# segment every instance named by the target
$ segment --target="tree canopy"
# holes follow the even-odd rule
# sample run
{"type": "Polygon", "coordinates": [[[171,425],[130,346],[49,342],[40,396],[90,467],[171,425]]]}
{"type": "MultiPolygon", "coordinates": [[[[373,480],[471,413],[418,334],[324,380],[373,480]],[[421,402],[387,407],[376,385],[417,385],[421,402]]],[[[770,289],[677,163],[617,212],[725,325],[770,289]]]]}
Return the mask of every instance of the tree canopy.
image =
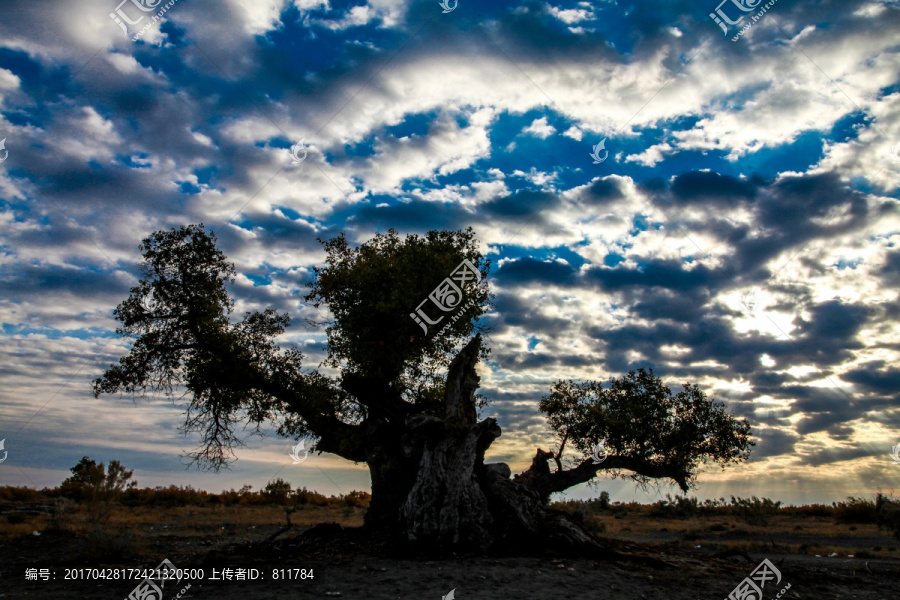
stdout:
{"type": "Polygon", "coordinates": [[[464,259],[479,267],[483,283],[491,263],[479,254],[472,230],[428,232],[425,236],[409,235],[402,241],[393,229],[353,249],[342,235],[324,242],[327,265],[318,268],[305,300],[315,307],[325,304],[331,312],[327,324],[329,365],[341,369],[338,378],[302,371],[303,353],[293,348],[282,348],[274,341],[291,325],[291,318],[272,309],[248,312],[238,321],[230,318],[234,305],[227,286],[234,282],[235,268],[217,247],[217,237],[199,224],[153,233],[140,244],[142,278],[113,314],[122,324],[117,333],[134,339],[131,351],[94,382],[94,395],[119,392],[135,393],[184,391],[190,399],[183,431],[200,433],[202,444],[191,456],[199,463],[218,470],[233,457],[233,448],[244,443],[235,430],[245,420],[258,427],[266,421],[274,421],[283,435],[324,437],[316,447],[355,460],[363,460],[360,445],[351,441],[352,428],[371,412],[399,420],[411,411],[408,402],[431,408],[444,389],[439,371],[448,365],[453,351],[473,332],[478,318],[491,306],[486,284],[467,287],[468,307],[461,308],[461,317],[427,336],[408,315],[464,259]]]}
{"type": "Polygon", "coordinates": [[[584,463],[588,463],[595,444],[603,443],[610,456],[599,465],[599,469],[614,470],[628,469],[631,478],[640,483],[662,476],[672,479],[686,492],[693,483],[698,469],[703,464],[714,462],[722,466],[746,460],[754,443],[750,438],[750,424],[745,420],[738,420],[726,412],[724,404],[708,397],[696,384],[684,384],[683,390],[675,394],[649,369],[640,368],[620,378],[611,377],[607,387],[596,381],[577,382],[560,380],[552,386],[550,394],[542,398],[539,406],[559,440],[558,450],[554,455],[558,470],[562,471],[561,456],[566,444],[571,443],[583,456],[584,463]]]}
{"type": "Polygon", "coordinates": [[[110,461],[108,469],[104,463],[98,463],[85,455],[75,466],[70,469],[72,475],[63,481],[60,488],[64,494],[86,502],[99,501],[112,501],[119,497],[125,490],[136,487],[137,482],[131,480],[134,470],[128,470],[117,460],[110,461]]]}
{"type": "Polygon", "coordinates": [[[461,316],[444,329],[444,321],[426,336],[409,314],[464,260],[468,260],[479,269],[482,283],[487,276],[491,261],[483,258],[477,249],[473,230],[469,228],[461,231],[430,231],[425,236],[411,235],[402,240],[393,228],[354,248],[348,243],[344,234],[323,242],[327,254],[325,267],[314,267],[315,278],[305,299],[314,307],[327,306],[331,314],[327,324],[329,365],[342,368],[345,383],[362,378],[399,389],[407,400],[421,399],[436,384],[462,340],[467,339],[476,328],[476,320],[489,309],[491,298],[486,285],[471,285],[464,291],[471,306],[461,309],[461,316]]]}

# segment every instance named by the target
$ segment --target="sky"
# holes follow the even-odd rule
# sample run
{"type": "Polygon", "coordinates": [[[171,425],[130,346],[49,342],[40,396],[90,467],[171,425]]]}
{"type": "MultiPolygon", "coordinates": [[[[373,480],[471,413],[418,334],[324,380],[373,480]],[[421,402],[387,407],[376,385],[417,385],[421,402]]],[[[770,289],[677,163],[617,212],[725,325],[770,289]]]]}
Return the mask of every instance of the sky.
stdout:
{"type": "MultiPolygon", "coordinates": [[[[326,0],[51,0],[1,3],[0,15],[0,439],[5,440],[0,485],[57,486],[82,456],[123,462],[141,486],[188,485],[213,491],[251,485],[257,490],[276,477],[329,494],[369,489],[367,469],[326,453],[295,465],[288,455],[294,440],[248,433],[230,470],[214,473],[189,468],[185,456],[199,440],[179,433],[185,403],[178,397],[91,396],[89,381],[129,351],[129,341],[117,335],[113,310],[139,279],[139,240],[157,230],[204,222],[236,268],[235,315],[271,307],[291,314],[293,325],[278,341],[301,348],[311,369],[324,359],[325,332],[304,321],[324,314],[303,301],[326,240],[343,232],[356,245],[392,228],[403,234],[472,227],[492,267],[488,277],[496,308],[485,317],[491,358],[479,367],[482,390],[503,431],[486,458],[522,470],[555,439],[536,406],[557,379],[605,381],[650,366],[675,392],[690,381],[750,422],[756,446],[746,464],[702,470],[695,494],[701,498],[759,495],[797,504],[900,491],[900,461],[890,457],[900,440],[900,41],[900,1],[668,0],[573,2],[326,0]]],[[[606,489],[614,501],[654,501],[675,487],[636,488],[632,482],[605,478],[567,491],[565,498],[591,497],[606,489]]]]}

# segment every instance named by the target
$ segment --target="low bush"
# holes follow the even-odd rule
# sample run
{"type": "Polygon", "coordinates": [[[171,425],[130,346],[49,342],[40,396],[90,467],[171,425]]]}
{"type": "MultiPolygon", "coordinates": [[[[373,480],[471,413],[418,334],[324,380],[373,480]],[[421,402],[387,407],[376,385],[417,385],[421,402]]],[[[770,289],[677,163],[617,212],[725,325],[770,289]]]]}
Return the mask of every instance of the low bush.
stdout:
{"type": "Polygon", "coordinates": [[[866,499],[861,497],[848,497],[847,501],[841,502],[833,503],[835,520],[839,523],[875,524],[877,522],[876,501],[866,499]]]}
{"type": "Polygon", "coordinates": [[[739,518],[749,525],[762,526],[768,525],[771,519],[779,513],[781,502],[777,501],[774,502],[767,498],[760,499],[755,496],[748,498],[735,497],[731,496],[731,503],[733,510],[739,518]]]}

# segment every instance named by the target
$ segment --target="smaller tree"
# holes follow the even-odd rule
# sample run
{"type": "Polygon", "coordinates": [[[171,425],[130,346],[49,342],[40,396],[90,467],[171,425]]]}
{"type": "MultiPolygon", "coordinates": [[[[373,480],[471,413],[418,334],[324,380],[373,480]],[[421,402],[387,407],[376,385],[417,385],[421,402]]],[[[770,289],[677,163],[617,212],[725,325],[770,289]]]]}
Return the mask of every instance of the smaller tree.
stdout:
{"type": "Polygon", "coordinates": [[[286,523],[286,527],[292,527],[291,515],[297,510],[298,504],[291,483],[281,478],[277,478],[267,483],[262,492],[262,496],[272,503],[279,505],[285,511],[286,523]]]}
{"type": "Polygon", "coordinates": [[[599,508],[602,510],[607,510],[610,505],[610,496],[609,492],[605,491],[601,491],[598,502],[599,508]]]}
{"type": "Polygon", "coordinates": [[[277,478],[268,482],[263,491],[264,496],[271,502],[276,504],[283,505],[287,504],[292,495],[292,488],[291,483],[281,478],[277,478]]]}
{"type": "Polygon", "coordinates": [[[674,394],[650,370],[638,369],[619,379],[611,378],[607,388],[595,381],[580,382],[558,381],[539,404],[560,441],[556,452],[538,451],[530,470],[517,477],[546,499],[550,494],[590,480],[601,470],[610,471],[613,476],[627,476],[643,486],[655,479],[671,479],[686,493],[694,484],[697,472],[702,465],[711,462],[724,466],[746,460],[754,443],[750,438],[750,424],[727,413],[723,404],[706,396],[697,385],[685,384],[682,391],[674,394]],[[582,454],[581,462],[573,469],[564,469],[561,461],[567,442],[582,454]],[[602,441],[606,455],[599,462],[592,457],[602,441]],[[557,464],[556,472],[550,472],[546,464],[551,458],[557,464]]]}
{"type": "Polygon", "coordinates": [[[60,488],[63,494],[81,503],[85,507],[90,521],[96,524],[106,521],[109,517],[112,505],[120,499],[125,490],[136,487],[137,481],[130,481],[134,470],[128,470],[117,460],[110,461],[108,469],[103,462],[98,463],[85,455],[75,466],[70,469],[73,475],[63,481],[60,488]]]}

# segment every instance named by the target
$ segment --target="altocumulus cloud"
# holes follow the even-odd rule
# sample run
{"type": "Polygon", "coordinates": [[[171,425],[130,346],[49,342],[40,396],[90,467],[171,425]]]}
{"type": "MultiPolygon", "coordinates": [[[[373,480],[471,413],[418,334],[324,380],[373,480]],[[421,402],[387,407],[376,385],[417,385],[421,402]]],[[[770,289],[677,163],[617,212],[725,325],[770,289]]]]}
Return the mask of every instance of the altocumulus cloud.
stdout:
{"type": "MultiPolygon", "coordinates": [[[[523,468],[536,447],[552,442],[535,402],[555,379],[604,379],[641,366],[652,367],[673,387],[696,381],[753,424],[759,445],[749,465],[705,476],[700,496],[776,492],[759,488],[760,474],[775,473],[798,482],[789,501],[823,501],[885,485],[897,477],[885,454],[900,438],[898,390],[898,166],[889,150],[900,141],[896,38],[900,9],[884,2],[780,3],[735,44],[707,17],[714,7],[701,2],[647,2],[628,10],[614,3],[466,3],[447,15],[433,2],[245,0],[179,2],[136,43],[108,17],[116,3],[54,1],[5,5],[0,31],[0,136],[9,154],[0,166],[1,429],[17,465],[4,482],[55,485],[82,455],[124,459],[144,484],[198,482],[211,490],[245,483],[264,484],[281,465],[283,440],[251,437],[231,475],[185,475],[178,464],[178,403],[89,397],[87,380],[128,349],[115,335],[111,311],[137,279],[137,241],[152,231],[195,221],[213,228],[239,273],[234,289],[239,311],[270,307],[290,311],[296,323],[283,340],[304,349],[311,367],[323,359],[324,332],[305,324],[324,315],[301,301],[307,284],[325,256],[317,239],[344,232],[356,243],[393,226],[402,233],[472,226],[492,260],[496,310],[487,318],[493,355],[483,367],[483,390],[505,429],[495,454],[523,468]],[[595,166],[588,152],[604,138],[610,157],[595,166]],[[292,165],[288,149],[303,139],[306,159],[292,165]]],[[[304,482],[331,493],[367,486],[366,472],[326,458],[330,478],[304,482]]],[[[644,496],[619,482],[608,482],[618,499],[644,496]]]]}

